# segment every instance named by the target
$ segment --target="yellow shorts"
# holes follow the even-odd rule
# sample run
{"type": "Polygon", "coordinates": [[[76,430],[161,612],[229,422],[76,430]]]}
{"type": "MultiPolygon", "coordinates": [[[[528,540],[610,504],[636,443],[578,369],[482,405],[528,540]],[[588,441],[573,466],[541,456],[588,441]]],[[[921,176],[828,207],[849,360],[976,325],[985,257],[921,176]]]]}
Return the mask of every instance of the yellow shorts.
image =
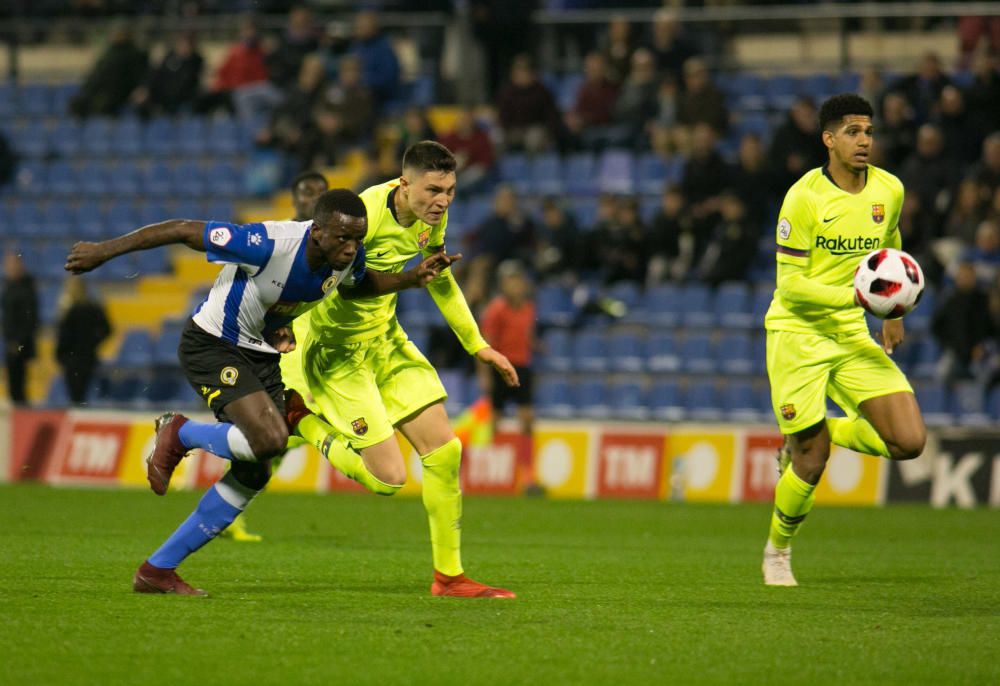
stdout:
{"type": "Polygon", "coordinates": [[[850,416],[857,416],[860,404],[869,399],[899,392],[912,392],[912,388],[903,373],[866,331],[850,334],[814,334],[768,330],[766,336],[766,361],[774,413],[783,434],[792,434],[819,423],[826,415],[826,399],[827,395],[850,416]]]}
{"type": "Polygon", "coordinates": [[[283,357],[281,366],[284,384],[298,391],[312,410],[319,414],[350,442],[356,450],[377,444],[393,436],[396,424],[435,403],[446,400],[447,394],[435,370],[398,324],[394,324],[387,332],[369,340],[346,344],[323,344],[308,336],[300,337],[300,328],[296,325],[297,349],[283,357]]]}

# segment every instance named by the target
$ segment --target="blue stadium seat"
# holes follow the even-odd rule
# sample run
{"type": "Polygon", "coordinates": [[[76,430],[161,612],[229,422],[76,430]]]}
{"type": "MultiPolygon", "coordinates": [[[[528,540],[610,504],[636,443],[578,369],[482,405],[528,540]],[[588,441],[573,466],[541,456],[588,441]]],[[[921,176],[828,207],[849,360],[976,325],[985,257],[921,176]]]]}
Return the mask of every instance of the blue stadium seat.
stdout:
{"type": "Polygon", "coordinates": [[[933,286],[927,285],[917,306],[905,318],[905,326],[907,331],[920,332],[928,332],[933,314],[936,307],[937,298],[933,286]]]}
{"type": "Polygon", "coordinates": [[[571,194],[582,196],[592,195],[598,191],[596,180],[596,163],[593,155],[586,153],[579,153],[568,156],[565,160],[563,168],[565,189],[571,194]]]}
{"type": "Polygon", "coordinates": [[[715,386],[710,382],[692,382],[685,395],[685,401],[690,418],[696,421],[720,421],[723,417],[723,407],[715,386]]]}
{"type": "Polygon", "coordinates": [[[639,372],[644,370],[646,359],[644,342],[639,335],[632,331],[619,331],[610,333],[607,338],[607,356],[611,370],[619,372],[639,372]]]}
{"type": "Polygon", "coordinates": [[[19,127],[9,136],[10,143],[22,157],[31,158],[44,158],[49,151],[49,132],[43,120],[32,119],[28,121],[23,127],[19,127]]]}
{"type": "Polygon", "coordinates": [[[924,336],[914,345],[917,349],[912,364],[911,368],[913,376],[920,378],[933,378],[937,370],[939,361],[942,353],[936,340],[931,336],[924,336]]]}
{"type": "Polygon", "coordinates": [[[44,221],[43,216],[39,208],[34,202],[27,201],[23,201],[13,205],[11,211],[13,235],[17,237],[34,239],[40,237],[43,230],[42,226],[44,221]]]}
{"type": "Polygon", "coordinates": [[[750,305],[750,293],[747,285],[741,282],[730,282],[721,284],[715,292],[713,304],[716,322],[724,328],[734,328],[739,329],[752,328],[754,324],[753,314],[750,305]]]}
{"type": "Polygon", "coordinates": [[[569,383],[563,378],[541,377],[537,386],[534,399],[536,410],[540,416],[565,419],[572,417],[575,411],[572,392],[569,383]]]}
{"type": "Polygon", "coordinates": [[[557,285],[546,285],[539,287],[535,295],[535,303],[538,323],[544,326],[569,326],[576,316],[576,309],[572,301],[572,294],[568,288],[557,285]]]}
{"type": "Polygon", "coordinates": [[[64,377],[61,375],[52,379],[48,391],[44,405],[50,408],[58,408],[67,407],[70,403],[70,401],[65,383],[64,377]]]}
{"type": "Polygon", "coordinates": [[[706,328],[714,325],[715,320],[711,292],[707,286],[695,283],[684,286],[678,296],[681,310],[681,321],[685,326],[706,328]]]}
{"type": "Polygon", "coordinates": [[[628,380],[611,385],[610,392],[610,406],[612,416],[619,419],[640,421],[648,419],[651,413],[646,401],[646,394],[642,384],[635,380],[628,380]]]}
{"type": "Polygon", "coordinates": [[[124,118],[115,122],[111,133],[110,144],[111,154],[116,157],[134,157],[140,155],[144,149],[143,144],[143,127],[139,120],[132,118],[124,118]]]}
{"type": "Polygon", "coordinates": [[[111,204],[105,216],[106,227],[105,230],[108,235],[118,235],[140,227],[140,222],[135,209],[131,204],[119,201],[111,204]]]}
{"type": "Polygon", "coordinates": [[[134,161],[120,161],[109,169],[108,176],[108,182],[110,194],[123,198],[132,198],[140,195],[143,189],[143,183],[145,172],[143,168],[134,161]]]}
{"type": "Polygon", "coordinates": [[[766,334],[762,334],[753,336],[751,351],[752,361],[754,365],[754,373],[761,376],[766,375],[766,334]]]}
{"type": "Polygon", "coordinates": [[[581,416],[591,419],[607,419],[611,413],[609,389],[605,381],[597,376],[586,379],[577,385],[575,396],[577,413],[581,416]]]}
{"type": "Polygon", "coordinates": [[[241,128],[239,122],[231,118],[214,118],[209,122],[206,134],[206,152],[216,155],[234,155],[242,150],[241,128]]]}
{"type": "MultiPolygon", "coordinates": [[[[116,366],[121,367],[139,367],[144,368],[153,363],[153,357],[154,343],[149,333],[144,330],[135,329],[127,332],[122,340],[116,360],[116,366]]],[[[109,264],[116,262],[112,260],[109,264]]]]}
{"type": "Polygon", "coordinates": [[[1000,420],[1000,387],[993,389],[988,395],[986,407],[989,414],[994,420],[1000,420]]]}
{"type": "Polygon", "coordinates": [[[623,303],[630,314],[634,312],[641,315],[641,309],[644,304],[642,300],[643,295],[640,287],[638,283],[631,281],[624,281],[613,284],[606,292],[606,296],[623,303]]]}
{"type": "Polygon", "coordinates": [[[154,344],[152,354],[152,360],[153,364],[170,367],[178,366],[177,350],[185,324],[182,320],[165,324],[154,344]]]}
{"type": "Polygon", "coordinates": [[[428,326],[420,325],[408,325],[405,330],[410,341],[422,352],[429,353],[430,329],[428,326]]]}
{"type": "Polygon", "coordinates": [[[154,162],[144,169],[142,173],[142,186],[143,192],[147,195],[160,198],[168,197],[175,194],[173,171],[165,162],[154,162]]]}
{"type": "Polygon", "coordinates": [[[111,190],[110,167],[101,160],[92,159],[82,162],[77,171],[77,176],[79,192],[85,196],[101,196],[108,195],[111,190]]]}
{"type": "Polygon", "coordinates": [[[669,172],[669,168],[666,160],[656,153],[645,153],[639,157],[636,167],[636,175],[637,189],[640,193],[648,195],[658,195],[662,193],[667,183],[669,172]]]}
{"type": "Polygon", "coordinates": [[[632,152],[625,150],[605,150],[600,159],[597,177],[598,188],[602,193],[623,194],[632,194],[635,190],[636,185],[635,174],[635,162],[632,152]]]}
{"type": "Polygon", "coordinates": [[[438,371],[440,379],[448,394],[448,398],[446,402],[449,414],[456,416],[462,412],[467,407],[467,401],[465,395],[465,381],[463,372],[452,369],[443,369],[438,371]]]}
{"type": "Polygon", "coordinates": [[[61,281],[40,284],[39,293],[39,305],[40,317],[43,324],[48,325],[53,325],[57,323],[58,315],[58,303],[61,293],[63,285],[61,281]]]}
{"type": "Polygon", "coordinates": [[[206,185],[206,193],[213,196],[238,196],[243,190],[243,182],[242,175],[236,164],[231,161],[220,160],[213,163],[205,172],[204,178],[206,185]]]}
{"type": "Polygon", "coordinates": [[[952,385],[951,402],[951,410],[958,423],[965,426],[984,426],[993,423],[987,411],[985,392],[980,384],[976,382],[957,382],[952,385]]]}
{"type": "Polygon", "coordinates": [[[46,175],[46,187],[49,192],[55,195],[72,196],[80,192],[76,171],[68,162],[62,161],[56,161],[49,164],[46,175]]]}
{"type": "Polygon", "coordinates": [[[717,367],[724,373],[728,375],[743,375],[755,372],[754,353],[751,336],[746,333],[738,333],[734,332],[726,335],[716,344],[717,367]]]}
{"type": "Polygon", "coordinates": [[[142,390],[145,385],[141,377],[134,374],[123,374],[111,379],[108,384],[107,400],[114,404],[121,404],[132,403],[143,400],[142,390]]]}
{"type": "Polygon", "coordinates": [[[68,158],[75,157],[80,153],[82,144],[82,126],[75,119],[60,119],[49,134],[49,147],[58,157],[68,158]]]}
{"type": "Polygon", "coordinates": [[[98,157],[105,157],[113,153],[114,125],[111,119],[99,117],[87,119],[82,128],[82,148],[81,152],[89,158],[98,157]]]}
{"type": "Polygon", "coordinates": [[[164,274],[170,272],[169,251],[161,249],[155,249],[136,252],[132,255],[131,266],[133,271],[140,276],[146,275],[164,274]]]}
{"type": "Polygon", "coordinates": [[[731,380],[721,394],[722,405],[728,420],[736,422],[757,422],[760,418],[758,407],[758,393],[754,390],[751,380],[735,380],[731,380]]]}
{"type": "Polygon", "coordinates": [[[201,215],[202,219],[229,222],[233,222],[237,221],[236,212],[232,200],[228,199],[210,198],[205,203],[201,215]]]}
{"type": "Polygon", "coordinates": [[[927,424],[933,426],[949,426],[953,423],[948,401],[948,393],[945,387],[936,383],[929,384],[914,384],[915,393],[924,419],[927,424]]]}
{"type": "Polygon", "coordinates": [[[651,325],[662,327],[674,327],[680,323],[680,314],[682,306],[680,289],[670,284],[662,284],[646,290],[641,307],[651,325]]]}
{"type": "Polygon", "coordinates": [[[573,343],[573,356],[575,369],[582,371],[595,372],[602,372],[609,369],[605,336],[597,331],[584,330],[577,333],[573,343]]]}
{"type": "Polygon", "coordinates": [[[562,372],[570,371],[573,367],[572,346],[572,337],[567,330],[560,329],[550,329],[543,334],[538,366],[545,371],[562,372]]]}
{"type": "Polygon", "coordinates": [[[13,118],[17,113],[17,104],[16,87],[11,83],[0,83],[0,120],[13,118]]]}
{"type": "Polygon", "coordinates": [[[811,97],[818,103],[837,92],[838,85],[834,77],[828,74],[821,73],[804,76],[800,82],[800,92],[811,97]]]}
{"type": "Polygon", "coordinates": [[[142,140],[143,154],[157,156],[174,157],[177,143],[174,126],[169,119],[159,118],[147,122],[144,127],[142,140]]]}
{"type": "Polygon", "coordinates": [[[65,115],[68,111],[68,107],[70,100],[78,94],[80,87],[79,83],[56,84],[51,87],[52,107],[52,114],[57,117],[65,115]]]}
{"type": "Polygon", "coordinates": [[[673,332],[661,331],[651,333],[646,342],[646,366],[650,371],[659,372],[677,372],[681,366],[681,357],[673,332]]]}
{"type": "Polygon", "coordinates": [[[652,386],[648,398],[648,403],[652,418],[661,421],[679,421],[684,419],[686,415],[685,405],[681,398],[681,394],[678,384],[672,381],[659,381],[652,386]]]}
{"type": "Polygon", "coordinates": [[[178,389],[181,384],[188,385],[183,381],[183,377],[173,370],[158,370],[153,376],[147,388],[143,389],[142,396],[152,405],[163,405],[168,403],[176,396],[178,389]]]}
{"type": "Polygon", "coordinates": [[[709,336],[702,334],[688,334],[680,347],[680,357],[682,368],[685,372],[696,374],[710,374],[716,372],[716,362],[713,352],[713,347],[709,336]]]}
{"type": "Polygon", "coordinates": [[[769,107],[774,110],[783,111],[790,109],[801,90],[798,77],[786,74],[772,76],[766,83],[766,94],[769,107]]]}
{"type": "Polygon", "coordinates": [[[204,173],[201,167],[197,162],[185,161],[176,165],[172,172],[172,185],[175,193],[181,197],[196,197],[207,195],[207,185],[204,173]]]}
{"type": "Polygon", "coordinates": [[[555,153],[537,155],[530,163],[531,183],[531,192],[538,195],[561,195],[565,190],[561,158],[555,153]]]}
{"type": "Polygon", "coordinates": [[[112,235],[108,229],[106,219],[99,203],[95,200],[82,200],[76,208],[72,222],[65,230],[66,235],[77,235],[84,240],[101,240],[112,235]]]}
{"type": "Polygon", "coordinates": [[[750,307],[752,315],[752,319],[751,328],[763,327],[765,315],[774,296],[775,286],[773,282],[759,282],[754,288],[750,307]]]}
{"type": "Polygon", "coordinates": [[[598,199],[594,197],[580,197],[573,199],[569,209],[582,231],[585,232],[591,229],[597,223],[598,205],[598,199]]]}
{"type": "Polygon", "coordinates": [[[23,197],[38,197],[47,194],[47,164],[39,160],[26,159],[19,162],[15,177],[14,188],[17,195],[23,197]]]}
{"type": "Polygon", "coordinates": [[[422,289],[407,289],[399,292],[397,302],[397,317],[406,330],[411,326],[425,327],[430,323],[429,318],[435,306],[428,294],[422,289]]]}
{"type": "Polygon", "coordinates": [[[195,156],[204,154],[206,146],[206,126],[203,118],[185,117],[175,122],[174,134],[176,141],[176,150],[184,155],[195,156]]]}
{"type": "Polygon", "coordinates": [[[18,109],[21,115],[36,118],[40,118],[49,116],[52,110],[52,102],[50,90],[47,84],[25,84],[20,87],[18,95],[19,105],[18,109]]]}
{"type": "Polygon", "coordinates": [[[513,153],[502,156],[499,162],[499,168],[500,178],[503,183],[511,185],[518,193],[525,193],[530,192],[531,180],[532,180],[530,162],[526,155],[513,153]]]}
{"type": "Polygon", "coordinates": [[[562,76],[559,82],[555,93],[558,107],[561,111],[565,112],[570,110],[575,106],[577,97],[584,80],[583,74],[579,73],[570,73],[562,76]]]}
{"type": "Polygon", "coordinates": [[[56,240],[64,238],[75,238],[75,227],[76,217],[70,205],[62,202],[51,202],[45,209],[41,226],[41,237],[56,240]]]}

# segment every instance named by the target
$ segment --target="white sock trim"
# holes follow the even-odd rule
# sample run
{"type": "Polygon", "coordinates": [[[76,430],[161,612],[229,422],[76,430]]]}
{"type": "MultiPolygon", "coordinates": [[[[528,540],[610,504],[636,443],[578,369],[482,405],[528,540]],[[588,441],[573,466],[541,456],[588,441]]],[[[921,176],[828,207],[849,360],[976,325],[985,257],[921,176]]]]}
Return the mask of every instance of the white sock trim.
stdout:
{"type": "Polygon", "coordinates": [[[241,511],[243,511],[258,492],[243,485],[233,476],[232,472],[227,472],[214,486],[217,492],[227,503],[241,511]]]}
{"type": "Polygon", "coordinates": [[[236,460],[255,462],[258,460],[252,450],[246,437],[239,428],[234,425],[232,425],[227,433],[227,439],[230,451],[236,460]]]}

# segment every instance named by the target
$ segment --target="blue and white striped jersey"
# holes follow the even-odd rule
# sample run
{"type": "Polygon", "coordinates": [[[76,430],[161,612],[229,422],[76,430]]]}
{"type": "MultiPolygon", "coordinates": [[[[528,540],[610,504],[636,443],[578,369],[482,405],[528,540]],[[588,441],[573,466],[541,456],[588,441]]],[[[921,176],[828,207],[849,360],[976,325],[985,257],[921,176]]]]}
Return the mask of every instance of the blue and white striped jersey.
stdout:
{"type": "Polygon", "coordinates": [[[339,272],[328,265],[311,272],[306,261],[305,251],[312,222],[272,221],[242,225],[214,221],[206,223],[204,241],[208,261],[224,265],[207,297],[194,312],[192,319],[204,331],[237,346],[263,352],[278,353],[267,341],[269,332],[286,325],[341,285],[357,285],[365,276],[365,252],[362,244],[352,265],[339,272]]]}

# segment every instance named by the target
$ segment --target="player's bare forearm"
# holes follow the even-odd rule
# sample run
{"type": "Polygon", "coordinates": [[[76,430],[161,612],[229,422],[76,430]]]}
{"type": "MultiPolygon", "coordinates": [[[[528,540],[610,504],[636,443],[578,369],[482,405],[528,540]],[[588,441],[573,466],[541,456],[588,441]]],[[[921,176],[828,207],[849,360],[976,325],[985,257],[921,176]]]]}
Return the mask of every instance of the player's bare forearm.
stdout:
{"type": "Polygon", "coordinates": [[[146,226],[119,237],[99,242],[79,242],[74,245],[68,257],[64,268],[75,274],[91,271],[105,262],[118,256],[133,252],[174,244],[183,244],[190,248],[204,252],[205,249],[203,235],[206,223],[202,221],[185,220],[170,220],[146,226]]]}
{"type": "Polygon", "coordinates": [[[364,279],[357,285],[339,289],[340,295],[346,299],[355,299],[369,297],[375,297],[392,293],[409,288],[418,288],[425,287],[453,263],[462,258],[461,254],[449,255],[442,253],[436,253],[421,261],[421,263],[412,269],[398,273],[390,273],[367,270],[364,279]]]}
{"type": "Polygon", "coordinates": [[[492,367],[501,377],[506,384],[511,387],[517,387],[520,385],[518,376],[516,370],[506,356],[491,347],[485,347],[475,353],[476,359],[492,367]]]}

